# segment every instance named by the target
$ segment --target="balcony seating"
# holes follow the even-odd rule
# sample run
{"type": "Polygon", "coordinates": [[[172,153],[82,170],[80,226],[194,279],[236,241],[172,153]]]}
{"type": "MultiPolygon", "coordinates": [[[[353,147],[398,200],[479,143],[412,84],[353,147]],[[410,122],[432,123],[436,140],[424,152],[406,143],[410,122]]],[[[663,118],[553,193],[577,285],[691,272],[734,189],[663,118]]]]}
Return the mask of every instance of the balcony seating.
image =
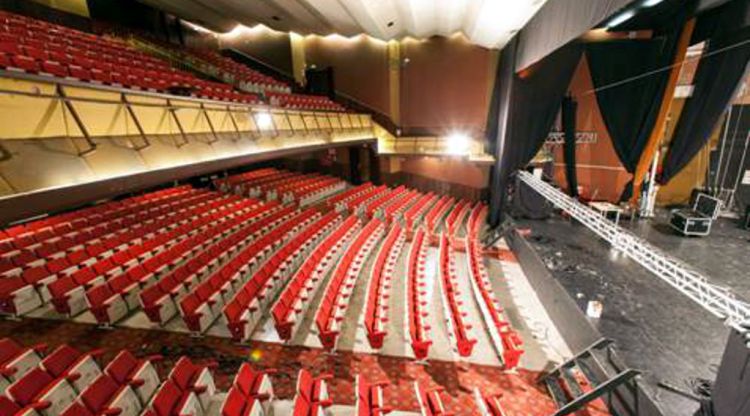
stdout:
{"type": "Polygon", "coordinates": [[[342,223],[338,217],[333,225],[335,229],[316,246],[299,268],[291,277],[275,303],[271,309],[271,313],[277,333],[282,340],[291,340],[296,327],[302,320],[312,299],[324,277],[333,266],[338,255],[359,229],[359,222],[355,216],[349,216],[342,223]]]}
{"type": "Polygon", "coordinates": [[[429,210],[425,216],[424,221],[426,227],[429,232],[434,234],[437,233],[439,227],[444,217],[453,204],[454,199],[445,195],[429,210]]]}
{"type": "Polygon", "coordinates": [[[372,188],[374,185],[369,182],[364,183],[364,184],[350,188],[333,196],[326,199],[326,205],[330,208],[336,208],[338,209],[349,200],[354,198],[362,194],[372,188]]]}
{"type": "Polygon", "coordinates": [[[465,246],[469,265],[470,278],[474,292],[475,298],[480,307],[490,338],[499,354],[504,366],[508,369],[512,369],[516,367],[524,351],[522,342],[516,331],[513,330],[510,324],[503,316],[503,310],[495,296],[485,267],[483,263],[480,245],[475,238],[466,238],[465,246]]]}
{"type": "Polygon", "coordinates": [[[444,233],[440,235],[439,260],[439,272],[443,302],[445,308],[449,331],[456,345],[456,350],[461,357],[469,357],[477,340],[471,336],[472,325],[466,322],[466,312],[462,309],[463,303],[459,298],[461,293],[457,285],[457,278],[455,268],[455,261],[449,241],[444,233]]]}
{"type": "Polygon", "coordinates": [[[187,87],[193,89],[195,97],[252,104],[260,101],[257,95],[234,91],[230,85],[203,80],[187,72],[171,68],[168,63],[131,48],[126,44],[109,37],[101,37],[19,15],[3,12],[0,18],[0,68],[60,78],[71,78],[81,81],[163,93],[168,93],[171,87],[187,87]]]}
{"type": "Polygon", "coordinates": [[[445,219],[444,232],[450,237],[455,237],[469,212],[471,203],[465,200],[461,200],[451,211],[445,219]]]}
{"type": "Polygon", "coordinates": [[[265,94],[268,98],[271,105],[289,109],[302,110],[339,111],[347,110],[341,105],[324,96],[304,95],[284,93],[266,92],[265,94]]]}
{"type": "Polygon", "coordinates": [[[389,383],[371,383],[366,380],[361,375],[357,375],[355,379],[355,389],[356,393],[355,406],[355,416],[378,416],[390,413],[391,409],[385,405],[383,394],[383,387],[389,383]]]}
{"type": "Polygon", "coordinates": [[[471,238],[479,238],[479,235],[486,218],[488,210],[487,205],[479,201],[472,209],[467,224],[467,236],[471,238]]]}
{"type": "Polygon", "coordinates": [[[216,188],[224,192],[229,192],[231,191],[239,194],[241,192],[236,192],[235,187],[243,182],[275,174],[277,170],[273,168],[263,168],[223,178],[216,179],[212,182],[216,188]]]}
{"type": "Polygon", "coordinates": [[[502,394],[486,395],[481,393],[479,389],[475,387],[474,398],[481,416],[507,416],[500,401],[502,394]]]}
{"type": "Polygon", "coordinates": [[[327,384],[326,380],[333,378],[330,374],[325,374],[314,377],[307,369],[301,369],[298,374],[297,382],[295,391],[293,416],[316,415],[323,415],[322,409],[331,405],[332,401],[329,397],[327,384]]]}
{"type": "Polygon", "coordinates": [[[321,219],[318,212],[314,210],[305,210],[300,214],[281,225],[263,239],[255,243],[256,247],[250,247],[247,252],[248,259],[255,258],[264,246],[273,246],[268,252],[278,249],[242,286],[223,310],[230,331],[234,340],[241,340],[249,338],[261,317],[275,297],[288,273],[301,262],[302,255],[311,249],[315,241],[329,229],[336,217],[332,212],[321,219]]]}
{"type": "Polygon", "coordinates": [[[442,400],[441,394],[444,390],[441,388],[437,388],[427,389],[422,387],[419,383],[415,381],[415,388],[422,416],[452,416],[453,412],[447,412],[442,400]]]}
{"type": "Polygon", "coordinates": [[[402,227],[395,222],[378,250],[370,275],[365,308],[365,325],[370,346],[376,349],[382,348],[384,339],[387,334],[386,327],[388,320],[388,301],[392,278],[395,272],[396,263],[405,242],[406,234],[402,227]]]}
{"type": "Polygon", "coordinates": [[[428,334],[430,327],[426,322],[429,308],[429,298],[425,287],[426,283],[425,268],[427,244],[425,231],[420,228],[414,234],[407,260],[407,310],[408,332],[407,339],[411,346],[416,359],[422,360],[427,358],[429,348],[432,343],[428,334]]]}
{"type": "Polygon", "coordinates": [[[340,327],[348,306],[348,301],[351,296],[358,277],[368,257],[385,232],[385,224],[377,219],[372,219],[362,229],[359,234],[345,252],[342,258],[334,270],[326,288],[325,293],[315,317],[315,321],[318,331],[318,336],[325,349],[334,350],[340,327]]]}
{"type": "Polygon", "coordinates": [[[430,210],[439,199],[440,197],[429,192],[428,194],[424,195],[404,213],[404,221],[406,229],[411,229],[416,225],[421,222],[426,213],[430,210]]]}

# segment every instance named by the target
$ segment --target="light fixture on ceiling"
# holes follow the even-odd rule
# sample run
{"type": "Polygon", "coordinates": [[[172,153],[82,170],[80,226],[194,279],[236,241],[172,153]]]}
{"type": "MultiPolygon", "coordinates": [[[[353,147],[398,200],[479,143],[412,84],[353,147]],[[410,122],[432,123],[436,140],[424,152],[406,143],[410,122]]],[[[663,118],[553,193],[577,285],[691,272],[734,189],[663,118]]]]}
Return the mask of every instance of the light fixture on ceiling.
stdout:
{"type": "Polygon", "coordinates": [[[664,1],[665,0],[645,0],[642,4],[643,7],[651,7],[656,5],[664,1]]]}
{"type": "Polygon", "coordinates": [[[260,130],[268,130],[273,127],[273,123],[272,116],[267,112],[259,112],[254,115],[255,122],[257,126],[260,130]]]}
{"type": "Polygon", "coordinates": [[[617,15],[609,21],[606,25],[607,29],[611,29],[623,23],[631,18],[635,15],[635,10],[627,10],[617,15]]]}
{"type": "Polygon", "coordinates": [[[462,132],[453,132],[445,138],[445,147],[448,154],[455,155],[463,155],[468,153],[469,148],[471,139],[466,133],[462,132]]]}

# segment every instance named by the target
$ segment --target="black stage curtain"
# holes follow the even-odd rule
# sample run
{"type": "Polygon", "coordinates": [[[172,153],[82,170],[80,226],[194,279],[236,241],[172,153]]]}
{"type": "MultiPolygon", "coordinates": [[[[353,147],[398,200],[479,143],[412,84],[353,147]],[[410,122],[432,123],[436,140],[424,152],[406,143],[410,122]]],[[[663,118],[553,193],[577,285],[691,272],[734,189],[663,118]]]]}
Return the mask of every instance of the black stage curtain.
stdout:
{"type": "Polygon", "coordinates": [[[578,189],[576,171],[576,125],[577,103],[570,95],[563,98],[561,109],[561,115],[562,127],[564,135],[563,154],[565,165],[565,169],[569,192],[572,197],[578,197],[578,189]]]}
{"type": "Polygon", "coordinates": [[[729,104],[737,87],[744,77],[750,56],[750,27],[742,27],[745,23],[743,18],[747,15],[750,8],[750,2],[733,2],[719,18],[721,23],[715,26],[714,34],[709,39],[695,74],[693,93],[686,101],[674,131],[671,143],[664,160],[659,182],[665,184],[685,167],[708,141],[714,128],[729,104]]]}

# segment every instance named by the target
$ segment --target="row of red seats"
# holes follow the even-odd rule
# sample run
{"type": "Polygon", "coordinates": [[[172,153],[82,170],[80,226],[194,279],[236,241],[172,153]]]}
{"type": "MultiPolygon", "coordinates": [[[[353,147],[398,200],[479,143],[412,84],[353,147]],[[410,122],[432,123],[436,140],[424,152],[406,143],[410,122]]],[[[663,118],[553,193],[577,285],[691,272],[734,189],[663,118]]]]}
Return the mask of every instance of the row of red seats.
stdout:
{"type": "MultiPolygon", "coordinates": [[[[246,244],[238,245],[233,248],[237,255],[230,262],[223,265],[208,276],[195,290],[183,297],[179,304],[180,313],[189,329],[196,333],[205,332],[215,320],[221,316],[224,306],[232,302],[237,292],[241,291],[247,282],[246,274],[280,243],[278,236],[295,227],[302,227],[311,219],[305,218],[304,214],[296,213],[291,207],[287,207],[282,210],[283,215],[273,219],[269,227],[264,226],[264,232],[256,236],[246,244]]],[[[271,266],[278,266],[278,263],[272,262],[271,266]]]]}
{"type": "Polygon", "coordinates": [[[305,210],[276,228],[270,233],[247,249],[251,256],[256,256],[264,251],[273,252],[273,249],[280,247],[268,260],[243,283],[241,287],[222,310],[232,337],[236,340],[243,340],[250,337],[257,324],[282,284],[281,280],[292,267],[292,263],[298,261],[312,246],[319,236],[323,234],[334,217],[329,215],[321,219],[319,213],[314,210],[305,210]]]}
{"type": "Polygon", "coordinates": [[[422,360],[427,358],[429,348],[432,343],[428,334],[430,327],[426,322],[429,309],[429,299],[426,284],[425,267],[427,246],[426,233],[420,227],[414,234],[407,260],[407,305],[408,339],[416,359],[422,360]]]}
{"type": "Polygon", "coordinates": [[[506,414],[500,400],[503,395],[501,394],[482,394],[477,387],[474,395],[477,406],[482,416],[506,416],[506,414]]]}
{"type": "Polygon", "coordinates": [[[370,201],[364,205],[364,213],[368,218],[372,218],[380,209],[383,209],[391,204],[395,203],[406,196],[409,189],[402,185],[398,187],[382,194],[378,197],[370,201]]]}
{"type": "Polygon", "coordinates": [[[364,321],[370,346],[376,349],[382,348],[384,339],[387,334],[386,327],[388,320],[388,304],[391,281],[395,272],[396,263],[405,242],[406,234],[400,224],[394,223],[380,247],[371,271],[368,290],[366,300],[364,321]]]}
{"type": "Polygon", "coordinates": [[[478,202],[472,209],[469,219],[467,223],[467,238],[479,238],[480,233],[485,221],[488,211],[488,207],[482,202],[478,202]]]}
{"type": "Polygon", "coordinates": [[[274,396],[273,388],[270,377],[275,371],[271,370],[259,371],[254,369],[247,363],[243,363],[240,367],[232,383],[220,410],[222,416],[262,416],[271,412],[271,402],[274,396]]]}
{"type": "Polygon", "coordinates": [[[242,241],[250,242],[255,238],[269,231],[275,225],[284,220],[292,213],[290,208],[277,209],[275,204],[267,204],[244,214],[235,221],[220,225],[191,239],[187,250],[195,249],[195,255],[186,262],[171,270],[159,279],[157,283],[146,288],[138,294],[141,306],[151,322],[163,325],[177,314],[179,305],[182,298],[191,291],[193,286],[200,282],[212,267],[217,267],[222,257],[228,256],[231,249],[242,241]]]}
{"type": "Polygon", "coordinates": [[[424,216],[434,205],[439,200],[439,196],[431,192],[421,196],[418,201],[409,208],[404,214],[404,222],[407,229],[412,229],[416,224],[420,222],[424,216]]]}
{"type": "Polygon", "coordinates": [[[0,25],[0,68],[14,68],[30,73],[40,73],[60,77],[71,77],[82,81],[164,92],[173,87],[188,87],[196,91],[196,95],[204,98],[251,103],[259,102],[258,97],[253,94],[235,92],[232,87],[226,84],[202,80],[189,73],[170,68],[167,63],[132,49],[128,45],[110,39],[81,33],[74,30],[60,27],[54,37],[50,37],[43,31],[28,30],[24,22],[37,22],[21,16],[8,15],[15,24],[0,25]]]}
{"type": "Polygon", "coordinates": [[[340,111],[346,111],[345,107],[335,102],[331,101],[328,97],[322,96],[305,95],[282,93],[265,92],[265,94],[271,105],[277,106],[285,108],[307,110],[340,111]]]}
{"type": "Polygon", "coordinates": [[[421,198],[421,192],[414,190],[408,190],[406,194],[395,202],[390,204],[383,208],[383,215],[386,221],[391,222],[402,216],[402,214],[421,198]]]}
{"type": "Polygon", "coordinates": [[[462,199],[451,211],[445,220],[444,231],[449,237],[455,237],[457,233],[464,221],[470,210],[471,202],[462,199]]]}
{"type": "Polygon", "coordinates": [[[263,168],[243,173],[213,180],[214,187],[226,192],[230,191],[234,191],[234,187],[238,184],[249,180],[264,177],[275,173],[277,170],[273,168],[263,168]]]}
{"type": "Polygon", "coordinates": [[[95,286],[105,282],[138,263],[142,265],[142,272],[132,278],[145,286],[158,273],[166,267],[165,260],[172,260],[172,249],[185,239],[213,223],[219,223],[233,218],[235,205],[242,203],[238,197],[217,199],[205,205],[153,223],[154,230],[118,247],[118,251],[106,256],[95,259],[94,264],[89,264],[70,274],[63,275],[48,285],[51,301],[55,309],[59,313],[71,316],[78,314],[87,308],[85,292],[95,286]]]}
{"type": "Polygon", "coordinates": [[[264,194],[264,190],[266,187],[270,188],[279,183],[282,183],[287,180],[291,180],[300,176],[298,173],[281,170],[267,176],[248,180],[238,185],[240,189],[241,194],[260,196],[264,194]]]}
{"type": "Polygon", "coordinates": [[[476,301],[483,303],[485,307],[479,309],[490,316],[484,317],[489,332],[494,343],[498,343],[502,353],[501,358],[506,369],[512,369],[518,366],[520,358],[524,352],[522,340],[512,328],[510,324],[502,315],[503,310],[495,296],[485,267],[482,260],[481,248],[477,240],[473,238],[467,238],[465,244],[471,278],[481,297],[476,301]]]}
{"type": "Polygon", "coordinates": [[[366,183],[350,188],[333,196],[326,199],[326,205],[331,208],[333,208],[340,204],[344,203],[350,199],[354,198],[370,189],[374,186],[371,182],[366,182],[366,183]]]}
{"type": "Polygon", "coordinates": [[[390,192],[389,188],[385,185],[380,185],[380,186],[369,188],[368,190],[345,202],[346,207],[349,211],[353,211],[365,205],[370,201],[381,197],[385,193],[390,192]]]}
{"type": "Polygon", "coordinates": [[[455,266],[455,261],[450,243],[446,234],[441,233],[440,237],[439,258],[439,269],[440,279],[444,304],[447,310],[449,332],[451,333],[456,343],[456,348],[460,356],[465,357],[470,356],[477,339],[471,337],[471,333],[472,325],[465,322],[466,314],[462,307],[463,303],[460,299],[461,292],[458,287],[455,266]]]}
{"type": "Polygon", "coordinates": [[[377,219],[372,219],[365,225],[352,243],[347,249],[334,271],[325,290],[324,295],[315,317],[315,321],[318,331],[318,336],[324,348],[332,351],[335,347],[336,341],[340,331],[341,322],[348,307],[348,301],[351,296],[358,277],[368,257],[385,232],[385,224],[377,219]]]}
{"type": "MultiPolygon", "coordinates": [[[[93,279],[92,270],[100,271],[109,265],[109,258],[135,244],[145,236],[156,233],[173,224],[175,212],[183,216],[190,206],[200,207],[204,204],[209,204],[211,199],[218,202],[231,200],[216,194],[205,193],[162,206],[170,208],[169,212],[161,211],[160,207],[154,210],[130,215],[126,218],[119,218],[104,225],[97,225],[93,230],[85,229],[76,233],[84,238],[75,241],[68,251],[62,251],[47,258],[36,261],[21,273],[2,280],[0,291],[0,311],[16,315],[25,313],[55,298],[54,286],[64,279],[81,280],[85,278],[87,283],[93,279]],[[149,217],[155,213],[159,213],[158,217],[149,217]]],[[[57,244],[57,248],[63,248],[62,239],[57,244]]]]}
{"type": "Polygon", "coordinates": [[[334,177],[327,177],[298,189],[294,189],[289,191],[293,200],[303,206],[320,201],[327,196],[337,192],[345,188],[346,182],[334,177]]]}
{"type": "Polygon", "coordinates": [[[448,211],[453,205],[454,199],[448,196],[444,196],[425,214],[424,223],[429,233],[437,233],[439,225],[440,225],[442,220],[448,211]]]}
{"type": "Polygon", "coordinates": [[[24,268],[29,263],[52,256],[57,253],[86,242],[91,232],[95,238],[101,237],[102,226],[111,227],[110,221],[117,225],[123,221],[135,220],[135,214],[152,215],[151,211],[195,191],[180,187],[176,193],[155,193],[156,197],[147,199],[136,197],[102,204],[68,213],[51,216],[44,219],[10,227],[0,232],[0,273],[7,275],[15,268],[24,268]]]}
{"type": "Polygon", "coordinates": [[[334,260],[358,229],[359,222],[355,216],[349,216],[341,223],[337,217],[334,230],[324,239],[320,242],[291,277],[288,283],[271,309],[271,313],[276,331],[280,338],[284,340],[291,340],[295,326],[300,323],[319,285],[331,267],[335,264],[334,260]]]}
{"type": "Polygon", "coordinates": [[[332,375],[328,374],[324,374],[317,376],[312,376],[309,371],[301,368],[297,378],[297,384],[295,389],[294,404],[292,416],[326,416],[325,408],[331,406],[332,401],[329,397],[327,384],[326,380],[332,379],[332,375]]]}
{"type": "Polygon", "coordinates": [[[267,196],[272,193],[280,198],[290,189],[295,187],[302,186],[323,176],[321,175],[313,173],[308,175],[294,172],[295,173],[289,172],[293,174],[283,179],[278,179],[264,183],[264,184],[257,187],[260,193],[267,196]]]}
{"type": "MultiPolygon", "coordinates": [[[[233,210],[226,221],[219,221],[200,228],[192,235],[146,261],[142,264],[135,262],[107,281],[86,290],[87,303],[99,324],[108,325],[118,322],[129,313],[140,309],[144,298],[150,300],[164,294],[167,288],[178,289],[177,278],[169,276],[179,276],[180,288],[188,289],[195,283],[193,279],[187,277],[188,264],[192,266],[197,259],[210,259],[214,253],[204,248],[222,239],[227,230],[235,230],[244,227],[246,223],[256,221],[264,215],[273,206],[265,205],[258,207],[257,201],[247,200],[233,206],[233,210]],[[191,258],[188,263],[182,264],[187,258],[191,258]],[[201,255],[196,254],[203,249],[201,255]]],[[[165,304],[166,298],[158,304],[159,312],[149,309],[147,313],[149,317],[158,316],[166,321],[174,314],[173,304],[165,304]]],[[[174,234],[178,239],[181,234],[174,234]]],[[[144,304],[153,307],[149,302],[144,304]]]]}
{"type": "Polygon", "coordinates": [[[389,383],[379,382],[371,383],[366,380],[361,375],[357,375],[355,379],[355,390],[357,395],[355,403],[355,416],[381,416],[389,413],[393,410],[386,406],[383,394],[383,387],[389,383]]]}
{"type": "Polygon", "coordinates": [[[414,381],[415,390],[420,408],[420,412],[422,416],[452,416],[455,414],[447,411],[443,402],[441,395],[444,391],[443,387],[433,388],[425,388],[416,381],[414,381]]]}
{"type": "Polygon", "coordinates": [[[98,284],[103,283],[127,268],[131,268],[140,263],[142,268],[139,273],[130,276],[131,280],[137,280],[140,285],[146,285],[160,271],[167,266],[163,264],[173,247],[189,236],[214,223],[221,222],[233,217],[235,212],[231,210],[243,202],[237,197],[232,198],[220,197],[203,204],[199,204],[153,223],[141,230],[145,233],[127,245],[121,246],[119,251],[110,258],[103,258],[73,273],[61,277],[49,285],[53,305],[59,313],[74,315],[85,309],[85,291],[98,284]]]}
{"type": "Polygon", "coordinates": [[[261,91],[270,90],[289,92],[290,88],[288,85],[271,77],[254,70],[245,65],[223,56],[216,52],[202,49],[187,49],[180,51],[191,55],[217,68],[222,71],[231,78],[234,82],[239,83],[242,88],[249,89],[253,86],[259,86],[261,91]]]}

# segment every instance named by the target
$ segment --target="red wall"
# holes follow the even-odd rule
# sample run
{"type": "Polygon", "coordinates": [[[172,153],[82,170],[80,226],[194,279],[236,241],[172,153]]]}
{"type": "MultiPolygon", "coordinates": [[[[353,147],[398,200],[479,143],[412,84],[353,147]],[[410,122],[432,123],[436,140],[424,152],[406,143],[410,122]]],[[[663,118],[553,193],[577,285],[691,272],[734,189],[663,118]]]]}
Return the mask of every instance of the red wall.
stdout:
{"type": "Polygon", "coordinates": [[[453,129],[470,130],[480,132],[484,130],[488,107],[489,93],[493,85],[496,54],[487,49],[469,44],[462,36],[442,37],[435,36],[426,40],[404,40],[401,44],[402,63],[407,57],[409,61],[402,66],[400,85],[400,101],[401,123],[405,128],[424,128],[445,131],[453,129]]]}

